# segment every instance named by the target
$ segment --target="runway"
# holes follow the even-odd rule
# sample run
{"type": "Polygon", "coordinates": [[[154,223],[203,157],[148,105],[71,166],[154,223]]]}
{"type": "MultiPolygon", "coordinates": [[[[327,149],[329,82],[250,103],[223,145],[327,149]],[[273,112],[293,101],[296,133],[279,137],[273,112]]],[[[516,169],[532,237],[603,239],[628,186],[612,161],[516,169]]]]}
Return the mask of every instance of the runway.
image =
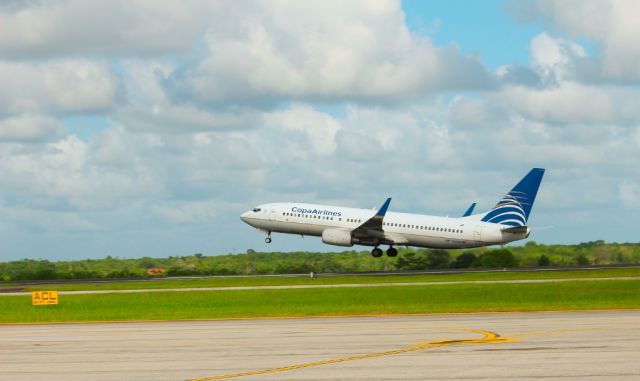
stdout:
{"type": "MultiPolygon", "coordinates": [[[[302,285],[260,286],[239,286],[217,287],[196,287],[145,289],[102,290],[59,291],[59,295],[79,295],[102,294],[133,293],[166,292],[187,292],[210,291],[265,290],[304,289],[343,288],[395,287],[408,286],[439,286],[469,284],[523,284],[546,283],[560,283],[569,282],[592,281],[631,280],[640,280],[640,277],[605,277],[603,278],[575,278],[553,279],[538,279],[504,280],[464,281],[411,282],[366,283],[338,284],[302,285]]],[[[20,292],[0,292],[0,297],[21,296],[31,296],[32,292],[20,292]]]]}
{"type": "Polygon", "coordinates": [[[0,325],[0,379],[13,380],[202,380],[226,379],[253,380],[445,380],[510,379],[640,380],[640,310],[614,311],[469,314],[236,320],[32,325],[0,325]]]}

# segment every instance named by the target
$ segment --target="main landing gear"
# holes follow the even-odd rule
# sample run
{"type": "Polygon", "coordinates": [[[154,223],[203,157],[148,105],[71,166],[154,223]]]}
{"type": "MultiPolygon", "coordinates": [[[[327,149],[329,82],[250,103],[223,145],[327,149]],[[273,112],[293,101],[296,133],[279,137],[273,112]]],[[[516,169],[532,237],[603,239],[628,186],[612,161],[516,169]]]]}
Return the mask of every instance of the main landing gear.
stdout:
{"type": "MultiPolygon", "coordinates": [[[[386,253],[388,257],[395,257],[399,254],[398,253],[397,249],[396,249],[391,246],[390,246],[386,253]]],[[[383,253],[382,249],[375,247],[372,251],[371,253],[373,257],[380,257],[384,254],[383,253]]]]}
{"type": "Polygon", "coordinates": [[[380,257],[384,254],[383,253],[382,249],[375,247],[372,251],[371,253],[373,257],[380,257]]]}
{"type": "Polygon", "coordinates": [[[270,243],[272,242],[271,233],[272,232],[268,232],[268,234],[266,238],[265,239],[265,243],[269,244],[270,243]]]}

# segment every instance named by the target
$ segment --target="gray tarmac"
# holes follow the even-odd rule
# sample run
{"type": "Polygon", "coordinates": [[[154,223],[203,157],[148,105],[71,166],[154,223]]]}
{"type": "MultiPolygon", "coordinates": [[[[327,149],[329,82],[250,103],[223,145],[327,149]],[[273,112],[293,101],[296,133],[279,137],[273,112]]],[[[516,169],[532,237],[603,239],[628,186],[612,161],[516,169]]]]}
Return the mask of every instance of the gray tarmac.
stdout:
{"type": "Polygon", "coordinates": [[[196,321],[22,325],[0,325],[0,380],[203,380],[222,379],[255,380],[478,380],[487,379],[640,380],[640,310],[618,311],[458,314],[397,316],[196,321]]]}

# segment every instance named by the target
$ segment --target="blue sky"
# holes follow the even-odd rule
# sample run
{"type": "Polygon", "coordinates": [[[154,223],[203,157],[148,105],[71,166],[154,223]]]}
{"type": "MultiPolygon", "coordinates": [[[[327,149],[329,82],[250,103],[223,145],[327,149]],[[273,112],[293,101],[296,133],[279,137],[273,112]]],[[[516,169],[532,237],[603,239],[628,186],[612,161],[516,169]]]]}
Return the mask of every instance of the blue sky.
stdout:
{"type": "Polygon", "coordinates": [[[526,65],[530,59],[528,46],[531,38],[543,31],[538,25],[519,23],[505,11],[504,1],[495,0],[481,1],[466,1],[462,0],[444,1],[425,1],[411,0],[402,2],[402,8],[405,13],[408,28],[417,34],[423,34],[431,37],[438,45],[457,44],[466,54],[477,54],[483,63],[492,69],[508,64],[526,65]]]}
{"type": "Polygon", "coordinates": [[[637,16],[640,6],[636,1],[405,1],[304,1],[275,4],[261,1],[108,2],[71,0],[44,5],[37,2],[13,2],[0,8],[0,83],[0,260],[27,258],[57,259],[186,255],[198,252],[214,255],[253,249],[258,251],[337,250],[315,239],[275,235],[271,246],[237,216],[257,204],[279,201],[299,201],[372,208],[393,196],[392,210],[442,215],[459,215],[474,201],[479,211],[490,207],[532,167],[548,168],[530,222],[535,229],[531,239],[546,243],[574,243],[602,239],[620,242],[637,241],[635,227],[640,206],[640,78],[637,16]]]}

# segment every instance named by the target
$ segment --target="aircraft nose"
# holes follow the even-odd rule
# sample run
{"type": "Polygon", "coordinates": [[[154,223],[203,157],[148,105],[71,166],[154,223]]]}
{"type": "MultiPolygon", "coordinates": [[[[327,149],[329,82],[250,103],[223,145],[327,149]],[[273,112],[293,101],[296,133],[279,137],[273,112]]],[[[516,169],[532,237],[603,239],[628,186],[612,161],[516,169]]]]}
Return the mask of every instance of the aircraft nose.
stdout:
{"type": "Polygon", "coordinates": [[[246,212],[242,214],[241,213],[240,219],[246,223],[248,223],[248,217],[250,212],[246,212]]]}

